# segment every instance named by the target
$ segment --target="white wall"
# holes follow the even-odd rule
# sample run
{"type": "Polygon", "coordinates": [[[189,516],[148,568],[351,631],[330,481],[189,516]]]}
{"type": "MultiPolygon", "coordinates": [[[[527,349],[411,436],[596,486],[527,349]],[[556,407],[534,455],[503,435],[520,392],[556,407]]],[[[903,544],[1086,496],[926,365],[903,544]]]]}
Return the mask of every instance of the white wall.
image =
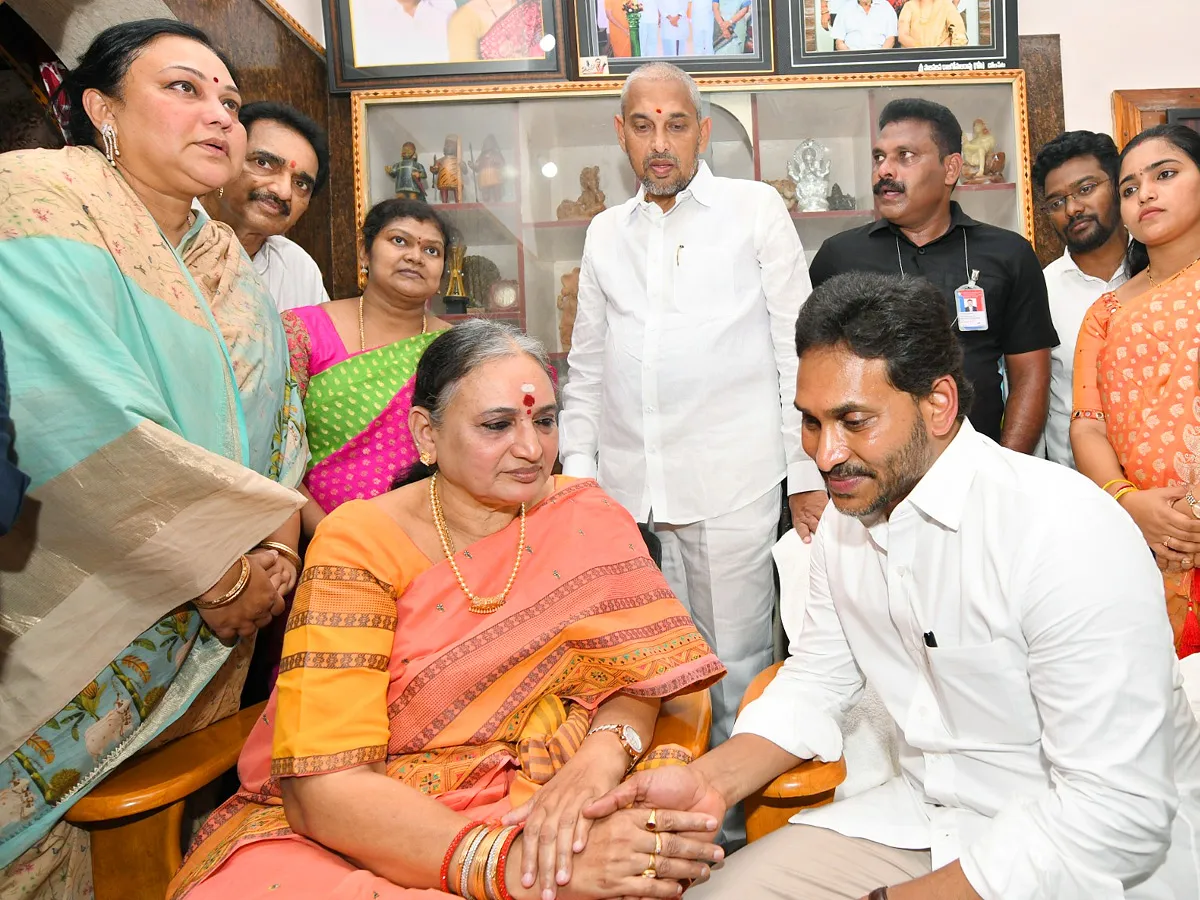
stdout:
{"type": "MultiPolygon", "coordinates": [[[[1060,34],[1062,53],[1066,128],[1111,132],[1111,93],[1118,89],[1200,87],[1200,46],[1196,45],[1200,27],[1200,4],[1195,0],[1018,0],[1018,23],[1021,34],[1060,34]]],[[[323,43],[321,0],[273,0],[289,12],[323,43]]],[[[796,0],[774,0],[777,4],[796,0]]]]}
{"type": "Polygon", "coordinates": [[[1196,45],[1200,29],[1200,5],[1194,0],[1018,0],[1018,24],[1021,34],[1059,34],[1061,43],[1066,128],[1112,132],[1111,97],[1113,90],[1200,87],[1200,46],[1196,45]]]}

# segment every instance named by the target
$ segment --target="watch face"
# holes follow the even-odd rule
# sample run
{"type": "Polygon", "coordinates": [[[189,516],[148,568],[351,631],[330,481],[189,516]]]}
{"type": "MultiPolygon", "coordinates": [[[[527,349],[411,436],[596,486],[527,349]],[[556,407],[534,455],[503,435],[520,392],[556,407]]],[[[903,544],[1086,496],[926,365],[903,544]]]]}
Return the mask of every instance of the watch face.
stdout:
{"type": "Polygon", "coordinates": [[[622,733],[625,739],[639,756],[643,751],[642,741],[639,734],[630,726],[627,725],[622,727],[622,733]]]}

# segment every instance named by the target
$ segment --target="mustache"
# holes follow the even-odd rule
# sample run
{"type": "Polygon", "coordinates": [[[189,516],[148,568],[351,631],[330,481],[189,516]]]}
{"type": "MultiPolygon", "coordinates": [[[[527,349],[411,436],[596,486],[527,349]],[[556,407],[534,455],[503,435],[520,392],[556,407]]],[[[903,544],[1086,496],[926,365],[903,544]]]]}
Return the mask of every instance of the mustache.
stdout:
{"type": "Polygon", "coordinates": [[[649,167],[652,163],[659,162],[668,162],[676,166],[680,166],[680,161],[678,157],[673,154],[667,153],[656,153],[648,155],[644,158],[644,167],[649,167]]]}
{"type": "Polygon", "coordinates": [[[1076,216],[1068,220],[1067,227],[1068,229],[1079,223],[1084,221],[1095,222],[1099,221],[1095,215],[1084,213],[1076,216]]]}
{"type": "Polygon", "coordinates": [[[825,478],[843,479],[854,477],[860,477],[875,478],[876,475],[874,471],[863,466],[845,462],[834,466],[827,472],[822,473],[825,478]]]}
{"type": "Polygon", "coordinates": [[[893,191],[899,193],[903,193],[907,190],[902,183],[889,178],[882,178],[875,183],[872,189],[874,195],[878,196],[884,191],[893,191]]]}
{"type": "Polygon", "coordinates": [[[249,198],[252,201],[266,200],[275,203],[280,207],[282,215],[286,216],[290,215],[290,203],[282,199],[272,192],[267,190],[255,190],[250,193],[249,198]]]}

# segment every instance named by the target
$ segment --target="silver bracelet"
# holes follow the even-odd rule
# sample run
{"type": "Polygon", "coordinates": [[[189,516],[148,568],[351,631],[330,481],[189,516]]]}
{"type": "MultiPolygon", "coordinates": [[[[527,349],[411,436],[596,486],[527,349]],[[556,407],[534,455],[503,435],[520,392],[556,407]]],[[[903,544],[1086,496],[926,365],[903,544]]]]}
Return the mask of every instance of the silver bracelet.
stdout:
{"type": "Polygon", "coordinates": [[[490,849],[485,868],[485,888],[486,900],[502,900],[496,895],[495,886],[499,857],[508,835],[518,827],[514,825],[504,827],[490,849]]]}

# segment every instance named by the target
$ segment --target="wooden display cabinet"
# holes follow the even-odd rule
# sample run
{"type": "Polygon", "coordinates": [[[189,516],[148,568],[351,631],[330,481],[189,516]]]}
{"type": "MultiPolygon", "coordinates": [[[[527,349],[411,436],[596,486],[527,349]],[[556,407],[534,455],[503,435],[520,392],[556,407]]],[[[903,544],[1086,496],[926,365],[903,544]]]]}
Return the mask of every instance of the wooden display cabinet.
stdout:
{"type": "MultiPolygon", "coordinates": [[[[432,183],[428,199],[459,231],[470,255],[484,255],[497,265],[501,278],[517,282],[517,301],[511,308],[479,310],[469,313],[507,320],[543,340],[562,366],[556,302],[563,275],[579,265],[588,222],[557,220],[558,203],[580,196],[579,172],[586,166],[600,166],[600,185],[609,207],[624,203],[637,186],[614,132],[620,82],[356,92],[353,98],[357,222],[372,204],[392,197],[392,183],[383,168],[399,159],[401,144],[413,141],[426,168],[441,151],[447,134],[459,134],[463,146],[464,194],[458,203],[442,203],[432,183]],[[495,138],[505,161],[505,190],[497,202],[483,203],[469,165],[489,135],[495,138]]],[[[893,98],[919,96],[947,105],[969,133],[976,117],[985,120],[1007,158],[1004,184],[960,185],[954,195],[971,217],[1025,234],[1032,242],[1033,220],[1025,81],[1022,71],[861,76],[778,76],[750,79],[700,79],[707,114],[714,122],[706,159],[717,176],[770,180],[786,178],[788,161],[800,140],[815,138],[830,148],[830,181],[855,198],[857,209],[791,214],[809,260],[827,237],[873,220],[871,150],[879,112],[893,98]]]]}

